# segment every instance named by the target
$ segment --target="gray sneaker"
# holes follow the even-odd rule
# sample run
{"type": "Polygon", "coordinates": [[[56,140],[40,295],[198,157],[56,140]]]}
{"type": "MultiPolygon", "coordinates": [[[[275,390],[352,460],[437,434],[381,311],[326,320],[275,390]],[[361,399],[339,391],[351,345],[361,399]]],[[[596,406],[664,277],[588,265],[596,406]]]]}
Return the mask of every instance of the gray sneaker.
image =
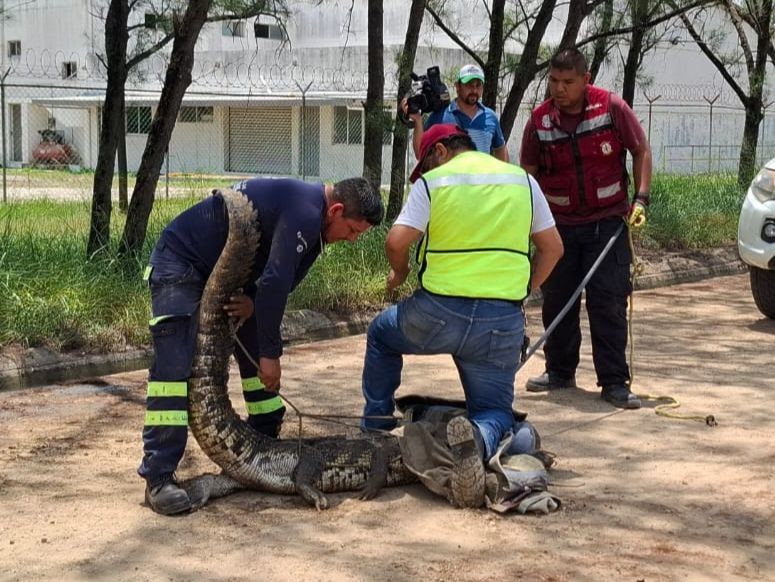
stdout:
{"type": "Polygon", "coordinates": [[[612,404],[613,406],[624,409],[637,409],[641,408],[641,401],[635,394],[630,391],[629,387],[623,384],[603,386],[601,394],[601,398],[612,404]]]}
{"type": "Polygon", "coordinates": [[[463,416],[457,416],[447,423],[447,440],[455,460],[450,481],[450,491],[449,501],[455,506],[463,508],[477,508],[484,505],[485,489],[485,469],[483,460],[475,439],[474,427],[468,419],[463,416]]]}
{"type": "Polygon", "coordinates": [[[537,377],[529,378],[526,384],[526,390],[530,392],[538,392],[572,388],[576,388],[576,384],[575,377],[565,378],[561,377],[554,373],[550,372],[546,372],[537,377]]]}

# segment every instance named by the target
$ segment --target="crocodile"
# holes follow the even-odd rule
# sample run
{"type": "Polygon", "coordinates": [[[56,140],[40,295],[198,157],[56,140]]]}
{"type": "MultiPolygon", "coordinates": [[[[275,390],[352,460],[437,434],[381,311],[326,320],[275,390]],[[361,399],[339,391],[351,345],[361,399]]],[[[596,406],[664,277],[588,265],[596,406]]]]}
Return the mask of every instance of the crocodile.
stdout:
{"type": "Polygon", "coordinates": [[[397,437],[387,434],[362,435],[354,438],[339,436],[309,439],[276,439],[257,433],[233,410],[228,394],[229,361],[234,348],[233,325],[223,308],[235,290],[246,286],[254,256],[260,242],[257,212],[247,198],[234,190],[225,189],[215,192],[224,200],[229,222],[227,241],[205,286],[200,304],[196,346],[188,388],[189,428],[204,453],[223,470],[219,475],[205,474],[184,484],[195,510],[209,501],[241,489],[250,489],[283,494],[297,494],[320,510],[330,506],[325,493],[361,490],[361,500],[376,497],[382,487],[406,484],[416,481],[416,477],[404,466],[397,437]]]}

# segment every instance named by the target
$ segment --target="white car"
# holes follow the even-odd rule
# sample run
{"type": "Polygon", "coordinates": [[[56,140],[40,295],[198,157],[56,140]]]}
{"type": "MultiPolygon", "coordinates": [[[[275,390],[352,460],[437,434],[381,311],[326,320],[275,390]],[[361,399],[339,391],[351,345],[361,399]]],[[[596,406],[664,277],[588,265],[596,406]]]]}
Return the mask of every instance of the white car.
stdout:
{"type": "Polygon", "coordinates": [[[738,248],[741,259],[750,266],[750,280],[753,297],[758,308],[765,316],[775,319],[775,158],[772,158],[753,180],[745,198],[740,214],[738,230],[738,248]]]}

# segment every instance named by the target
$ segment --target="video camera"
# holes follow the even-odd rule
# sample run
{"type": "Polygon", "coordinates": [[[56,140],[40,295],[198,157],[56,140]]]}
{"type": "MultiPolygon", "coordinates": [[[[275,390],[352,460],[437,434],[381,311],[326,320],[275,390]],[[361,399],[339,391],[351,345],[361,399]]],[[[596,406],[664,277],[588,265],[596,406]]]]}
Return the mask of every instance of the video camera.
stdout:
{"type": "MultiPolygon", "coordinates": [[[[410,89],[406,96],[409,114],[434,112],[442,109],[448,105],[450,101],[449,91],[441,79],[440,69],[437,65],[428,68],[425,75],[419,76],[412,72],[410,89]]],[[[399,110],[401,121],[410,127],[414,126],[412,121],[399,110]]]]}

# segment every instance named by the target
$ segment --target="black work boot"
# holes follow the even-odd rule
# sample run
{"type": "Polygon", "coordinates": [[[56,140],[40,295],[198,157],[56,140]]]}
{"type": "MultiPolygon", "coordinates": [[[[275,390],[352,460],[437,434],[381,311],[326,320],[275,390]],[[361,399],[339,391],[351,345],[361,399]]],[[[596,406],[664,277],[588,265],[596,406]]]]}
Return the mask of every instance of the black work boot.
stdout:
{"type": "Polygon", "coordinates": [[[145,491],[145,502],[156,512],[163,515],[172,515],[190,511],[191,505],[188,494],[178,484],[173,473],[168,473],[161,476],[151,484],[148,480],[145,491]]]}
{"type": "Polygon", "coordinates": [[[637,395],[633,394],[627,385],[622,384],[607,385],[602,387],[601,398],[612,404],[615,407],[626,409],[639,409],[641,406],[641,402],[637,395]]]}
{"type": "Polygon", "coordinates": [[[485,504],[485,470],[483,456],[477,438],[476,429],[470,421],[464,416],[457,416],[450,420],[446,427],[447,438],[454,460],[450,482],[450,492],[449,501],[455,506],[463,508],[478,508],[485,504]]]}
{"type": "Polygon", "coordinates": [[[526,390],[530,392],[535,392],[548,391],[560,389],[576,388],[576,384],[575,377],[564,378],[552,372],[546,372],[537,377],[529,378],[526,384],[526,390]]]}

